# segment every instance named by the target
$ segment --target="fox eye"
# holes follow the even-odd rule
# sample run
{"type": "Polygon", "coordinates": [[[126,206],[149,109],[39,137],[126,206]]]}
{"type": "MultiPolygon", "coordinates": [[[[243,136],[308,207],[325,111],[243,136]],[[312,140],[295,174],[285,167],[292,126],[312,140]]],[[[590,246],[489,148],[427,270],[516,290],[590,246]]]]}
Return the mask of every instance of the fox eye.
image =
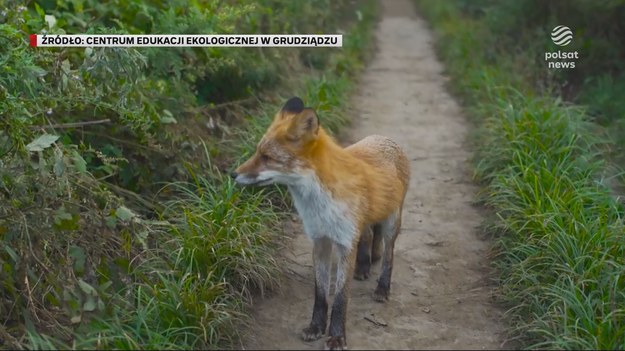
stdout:
{"type": "Polygon", "coordinates": [[[270,160],[270,157],[265,154],[261,154],[260,159],[261,157],[261,161],[266,162],[270,160]]]}

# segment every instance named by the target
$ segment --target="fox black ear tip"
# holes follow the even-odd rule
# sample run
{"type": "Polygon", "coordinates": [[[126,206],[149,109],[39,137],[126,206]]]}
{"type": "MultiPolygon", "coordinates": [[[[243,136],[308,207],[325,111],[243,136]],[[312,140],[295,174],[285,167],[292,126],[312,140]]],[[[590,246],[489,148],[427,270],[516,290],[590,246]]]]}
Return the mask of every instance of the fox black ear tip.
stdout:
{"type": "Polygon", "coordinates": [[[302,102],[303,105],[303,100],[298,96],[293,96],[288,100],[287,101],[287,102],[292,101],[302,102]]]}
{"type": "Polygon", "coordinates": [[[283,107],[282,110],[286,112],[299,113],[304,110],[304,104],[301,98],[297,97],[298,96],[294,96],[287,100],[287,101],[283,107]]]}

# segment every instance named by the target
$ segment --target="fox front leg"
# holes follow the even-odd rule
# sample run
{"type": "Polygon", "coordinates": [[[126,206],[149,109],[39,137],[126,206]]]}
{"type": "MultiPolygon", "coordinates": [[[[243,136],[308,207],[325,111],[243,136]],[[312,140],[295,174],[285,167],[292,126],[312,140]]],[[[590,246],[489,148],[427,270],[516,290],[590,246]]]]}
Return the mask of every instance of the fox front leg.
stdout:
{"type": "Polygon", "coordinates": [[[327,322],[328,299],[330,283],[330,272],[332,253],[332,243],[328,238],[324,237],[314,241],[313,256],[313,262],[315,277],[315,296],[312,317],[310,325],[302,330],[302,339],[306,341],[311,341],[319,339],[325,334],[327,322]]]}
{"type": "Polygon", "coordinates": [[[354,271],[354,266],[357,250],[351,247],[347,248],[338,245],[338,257],[335,295],[330,320],[329,333],[329,337],[325,345],[326,350],[347,350],[346,335],[346,327],[347,308],[349,297],[349,290],[350,284],[354,271]]]}

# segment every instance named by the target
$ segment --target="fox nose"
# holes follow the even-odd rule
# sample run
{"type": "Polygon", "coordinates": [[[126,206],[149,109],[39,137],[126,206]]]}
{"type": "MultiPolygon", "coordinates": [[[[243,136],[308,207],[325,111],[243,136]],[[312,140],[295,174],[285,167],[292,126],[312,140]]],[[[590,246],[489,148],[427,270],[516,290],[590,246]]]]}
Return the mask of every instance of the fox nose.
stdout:
{"type": "Polygon", "coordinates": [[[231,178],[236,179],[238,175],[238,173],[233,171],[233,172],[230,173],[231,178]]]}

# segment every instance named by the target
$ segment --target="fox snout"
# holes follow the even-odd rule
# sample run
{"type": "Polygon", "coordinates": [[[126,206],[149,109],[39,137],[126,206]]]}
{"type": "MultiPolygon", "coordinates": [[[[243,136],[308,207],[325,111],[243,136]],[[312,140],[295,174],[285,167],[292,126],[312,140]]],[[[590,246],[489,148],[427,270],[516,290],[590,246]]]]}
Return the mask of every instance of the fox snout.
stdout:
{"type": "Polygon", "coordinates": [[[259,182],[256,175],[241,174],[235,171],[234,171],[230,173],[230,176],[237,184],[242,185],[257,185],[259,182]]]}
{"type": "Polygon", "coordinates": [[[240,165],[239,167],[230,173],[230,176],[237,184],[242,185],[253,185],[257,183],[257,174],[250,172],[240,171],[241,167],[240,165]]]}
{"type": "Polygon", "coordinates": [[[263,186],[271,184],[275,182],[272,172],[268,171],[264,171],[257,173],[241,173],[234,171],[230,173],[230,175],[238,185],[250,185],[263,186]]]}
{"type": "Polygon", "coordinates": [[[269,171],[259,158],[257,153],[230,173],[230,177],[233,178],[236,183],[240,185],[253,185],[262,186],[271,184],[274,181],[273,172],[269,171]]]}

